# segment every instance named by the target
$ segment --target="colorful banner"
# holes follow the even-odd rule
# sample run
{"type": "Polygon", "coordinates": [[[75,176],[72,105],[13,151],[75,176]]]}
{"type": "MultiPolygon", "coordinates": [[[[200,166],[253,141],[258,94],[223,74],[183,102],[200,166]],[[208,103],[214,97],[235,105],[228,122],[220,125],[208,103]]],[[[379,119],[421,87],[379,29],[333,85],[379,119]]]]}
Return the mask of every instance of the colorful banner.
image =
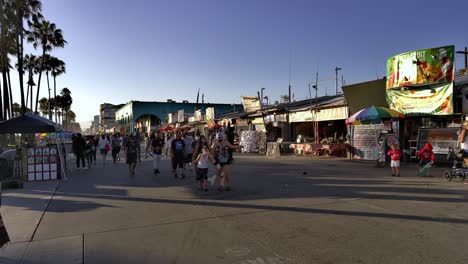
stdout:
{"type": "Polygon", "coordinates": [[[433,85],[430,89],[416,90],[387,90],[387,102],[390,108],[405,114],[419,114],[442,115],[449,115],[453,114],[453,82],[448,84],[440,85],[433,85]]]}
{"type": "Polygon", "coordinates": [[[387,89],[415,85],[431,84],[436,83],[452,82],[454,79],[454,46],[445,46],[436,48],[426,49],[408,52],[397,55],[388,59],[387,64],[387,89]]]}

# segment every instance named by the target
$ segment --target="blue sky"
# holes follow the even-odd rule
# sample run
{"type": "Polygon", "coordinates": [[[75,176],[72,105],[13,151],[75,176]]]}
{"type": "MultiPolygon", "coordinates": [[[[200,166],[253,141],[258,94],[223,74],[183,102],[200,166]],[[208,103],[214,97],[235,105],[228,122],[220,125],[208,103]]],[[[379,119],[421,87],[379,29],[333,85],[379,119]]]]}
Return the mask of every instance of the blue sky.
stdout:
{"type": "MultiPolygon", "coordinates": [[[[296,100],[308,98],[307,84],[315,79],[315,71],[320,71],[319,95],[334,94],[334,66],[340,66],[346,83],[355,83],[384,77],[387,58],[396,54],[412,50],[453,44],[459,50],[468,45],[468,35],[466,31],[466,13],[468,9],[468,2],[462,0],[457,3],[424,1],[319,1],[241,0],[233,1],[211,0],[136,0],[132,1],[116,0],[83,0],[77,1],[43,0],[43,12],[47,18],[61,28],[68,43],[64,49],[53,50],[52,54],[67,62],[67,74],[58,78],[58,87],[68,86],[71,90],[74,101],[72,108],[77,114],[78,121],[88,121],[97,113],[100,102],[125,103],[131,100],[164,101],[169,98],[179,101],[186,99],[194,102],[199,87],[204,94],[207,102],[240,103],[240,95],[255,95],[260,88],[265,87],[265,95],[269,96],[271,101],[279,100],[280,95],[287,93],[289,77],[289,62],[291,57],[291,83],[296,100]]],[[[457,69],[463,62],[463,56],[456,56],[457,69]]],[[[41,89],[41,95],[46,96],[46,89],[41,89]]]]}

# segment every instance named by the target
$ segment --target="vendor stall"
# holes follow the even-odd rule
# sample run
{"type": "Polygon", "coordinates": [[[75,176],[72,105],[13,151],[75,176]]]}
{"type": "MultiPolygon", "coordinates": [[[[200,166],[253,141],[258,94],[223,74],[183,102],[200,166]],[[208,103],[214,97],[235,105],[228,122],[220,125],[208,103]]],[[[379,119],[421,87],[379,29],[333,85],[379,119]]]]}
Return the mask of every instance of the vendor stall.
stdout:
{"type": "Polygon", "coordinates": [[[20,158],[21,162],[19,167],[22,171],[20,181],[25,180],[33,181],[34,180],[45,180],[65,178],[65,167],[64,154],[61,147],[63,139],[59,136],[62,129],[59,125],[50,120],[33,114],[27,113],[15,118],[4,121],[0,123],[0,134],[28,134],[47,133],[54,133],[55,137],[49,139],[44,141],[37,140],[24,144],[23,141],[18,149],[22,154],[20,158]]]}

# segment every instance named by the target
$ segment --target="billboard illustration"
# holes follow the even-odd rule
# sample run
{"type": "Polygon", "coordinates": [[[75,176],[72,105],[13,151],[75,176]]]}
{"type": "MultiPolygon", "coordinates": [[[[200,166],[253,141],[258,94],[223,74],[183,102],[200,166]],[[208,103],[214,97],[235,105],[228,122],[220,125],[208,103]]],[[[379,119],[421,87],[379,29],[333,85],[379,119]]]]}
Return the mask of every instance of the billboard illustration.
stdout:
{"type": "Polygon", "coordinates": [[[388,59],[387,64],[387,89],[409,86],[421,85],[439,83],[452,82],[454,79],[454,46],[445,46],[436,48],[418,50],[404,53],[395,56],[388,59]]]}
{"type": "Polygon", "coordinates": [[[396,90],[387,90],[387,102],[390,108],[405,114],[415,114],[419,115],[423,114],[438,115],[449,115],[453,114],[453,82],[446,84],[440,84],[431,86],[431,89],[396,90]]]}

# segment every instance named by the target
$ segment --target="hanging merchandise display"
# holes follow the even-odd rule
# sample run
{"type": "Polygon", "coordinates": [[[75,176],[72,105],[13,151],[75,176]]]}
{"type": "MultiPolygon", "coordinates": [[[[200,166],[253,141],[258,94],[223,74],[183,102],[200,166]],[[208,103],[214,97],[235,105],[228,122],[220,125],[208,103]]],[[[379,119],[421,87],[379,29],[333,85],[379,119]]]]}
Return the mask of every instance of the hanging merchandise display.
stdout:
{"type": "Polygon", "coordinates": [[[255,131],[242,131],[240,135],[240,145],[243,146],[242,152],[247,153],[254,153],[258,152],[257,139],[257,132],[255,131]]]}

